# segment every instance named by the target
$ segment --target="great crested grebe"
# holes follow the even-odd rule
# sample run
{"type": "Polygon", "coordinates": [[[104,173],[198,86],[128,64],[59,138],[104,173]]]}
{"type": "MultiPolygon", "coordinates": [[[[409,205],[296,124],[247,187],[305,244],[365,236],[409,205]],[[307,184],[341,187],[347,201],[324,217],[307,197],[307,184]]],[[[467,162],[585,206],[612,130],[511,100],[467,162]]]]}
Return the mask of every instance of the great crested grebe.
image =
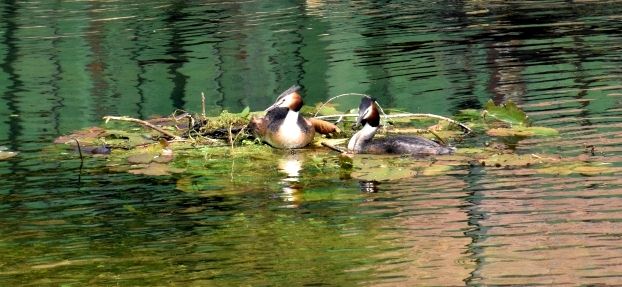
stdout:
{"type": "Polygon", "coordinates": [[[355,153],[384,154],[401,154],[424,155],[432,155],[449,154],[456,150],[455,148],[443,146],[433,141],[417,136],[400,136],[383,138],[374,140],[373,138],[379,127],[380,121],[380,117],[377,105],[374,99],[366,96],[361,100],[357,122],[364,126],[363,128],[353,135],[349,141],[347,146],[349,150],[355,153]]]}
{"type": "Polygon", "coordinates": [[[300,86],[294,85],[278,96],[274,104],[266,109],[266,115],[261,118],[253,118],[249,125],[254,134],[262,139],[273,147],[278,148],[289,149],[300,148],[308,145],[313,139],[316,132],[324,134],[332,133],[339,130],[336,126],[328,122],[316,119],[306,119],[299,113],[304,103],[300,94],[299,95],[300,86]]]}

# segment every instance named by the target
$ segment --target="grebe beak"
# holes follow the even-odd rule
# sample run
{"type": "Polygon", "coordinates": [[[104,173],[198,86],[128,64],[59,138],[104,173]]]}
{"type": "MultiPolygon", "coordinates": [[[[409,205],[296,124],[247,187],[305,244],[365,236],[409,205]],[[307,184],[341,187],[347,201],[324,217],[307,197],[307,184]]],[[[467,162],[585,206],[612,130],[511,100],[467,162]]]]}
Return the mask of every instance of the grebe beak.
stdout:
{"type": "Polygon", "coordinates": [[[268,112],[273,109],[279,106],[279,102],[275,102],[274,104],[265,109],[265,112],[268,112]]]}

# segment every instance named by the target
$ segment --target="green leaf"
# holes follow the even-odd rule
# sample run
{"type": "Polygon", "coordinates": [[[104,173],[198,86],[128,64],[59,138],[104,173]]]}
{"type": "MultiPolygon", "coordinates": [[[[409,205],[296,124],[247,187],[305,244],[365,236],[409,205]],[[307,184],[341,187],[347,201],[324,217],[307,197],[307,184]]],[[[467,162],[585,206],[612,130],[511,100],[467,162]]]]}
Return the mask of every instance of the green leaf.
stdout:
{"type": "Polygon", "coordinates": [[[464,109],[459,111],[459,112],[455,117],[456,120],[461,121],[472,121],[479,120],[481,117],[481,111],[476,109],[464,109]]]}
{"type": "Polygon", "coordinates": [[[513,126],[515,125],[524,126],[529,126],[529,121],[528,117],[524,111],[519,108],[516,104],[510,101],[499,105],[495,105],[493,101],[489,100],[484,107],[484,115],[495,119],[509,124],[513,126]]]}
{"type": "Polygon", "coordinates": [[[239,114],[238,112],[238,116],[246,118],[250,113],[250,109],[249,106],[246,106],[239,114]]]}
{"type": "Polygon", "coordinates": [[[107,135],[105,137],[105,143],[113,147],[129,149],[148,144],[153,143],[153,140],[148,139],[148,138],[139,132],[135,132],[120,130],[106,130],[107,135]]]}

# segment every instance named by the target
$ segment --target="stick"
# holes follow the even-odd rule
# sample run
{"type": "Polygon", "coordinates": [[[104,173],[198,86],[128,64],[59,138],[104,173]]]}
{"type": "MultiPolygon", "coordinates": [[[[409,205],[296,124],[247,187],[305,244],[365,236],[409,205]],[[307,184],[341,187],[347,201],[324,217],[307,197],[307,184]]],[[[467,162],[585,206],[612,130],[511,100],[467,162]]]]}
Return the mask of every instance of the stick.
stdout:
{"type": "Polygon", "coordinates": [[[84,163],[83,155],[80,143],[79,142],[76,138],[73,138],[77,145],[80,157],[81,162],[79,167],[78,184],[82,183],[81,182],[81,174],[84,163]]]}
{"type": "Polygon", "coordinates": [[[230,124],[228,130],[228,139],[232,149],[233,149],[234,145],[232,130],[232,124],[230,124]]]}
{"type": "Polygon", "coordinates": [[[437,133],[430,129],[431,130],[427,130],[427,132],[429,132],[437,138],[442,144],[442,145],[447,146],[447,144],[445,140],[440,137],[437,133]]]}
{"type": "MultiPolygon", "coordinates": [[[[428,117],[440,119],[444,120],[457,125],[461,127],[467,134],[473,132],[470,128],[463,124],[454,120],[442,116],[431,114],[419,114],[407,113],[391,115],[387,115],[382,108],[378,102],[376,102],[385,120],[385,121],[390,118],[405,117],[428,117]]],[[[338,95],[329,99],[319,107],[313,117],[319,119],[327,118],[331,118],[336,116],[340,117],[337,119],[340,120],[345,116],[352,117],[357,117],[358,114],[332,115],[328,116],[317,116],[322,107],[323,107],[331,101],[338,98],[345,96],[355,96],[364,97],[369,95],[357,93],[347,93],[338,95]]]]}
{"type": "Polygon", "coordinates": [[[104,116],[103,119],[105,119],[106,123],[111,120],[124,121],[137,123],[152,129],[161,133],[166,136],[175,140],[182,140],[182,138],[169,132],[158,127],[148,122],[138,119],[129,117],[121,116],[123,117],[113,116],[104,116]]]}
{"type": "MultiPolygon", "coordinates": [[[[371,99],[371,96],[365,94],[355,93],[348,93],[344,94],[341,94],[336,96],[329,99],[325,102],[319,107],[314,115],[314,117],[317,117],[317,115],[321,109],[323,107],[330,102],[335,99],[345,96],[351,96],[366,97],[370,97],[371,99]]],[[[377,102],[376,103],[377,105],[385,119],[385,122],[387,118],[387,114],[384,111],[381,105],[377,102]]]]}
{"type": "MultiPolygon", "coordinates": [[[[416,117],[426,117],[439,119],[444,120],[459,126],[468,133],[473,131],[467,126],[459,122],[449,118],[433,114],[408,113],[401,113],[399,114],[394,114],[386,115],[385,118],[389,119],[393,118],[416,117]]],[[[337,118],[348,117],[357,117],[359,114],[340,114],[334,115],[320,116],[314,118],[321,119],[337,118]]]]}
{"type": "Polygon", "coordinates": [[[321,146],[322,145],[340,153],[347,153],[347,151],[333,145],[326,142],[321,142],[321,146]]]}
{"type": "Polygon", "coordinates": [[[351,95],[363,97],[368,96],[368,95],[356,93],[347,93],[345,94],[341,94],[336,96],[329,99],[325,102],[319,107],[314,115],[314,117],[317,117],[317,115],[321,109],[323,107],[327,104],[333,100],[344,96],[348,96],[351,95]]]}
{"type": "Polygon", "coordinates": [[[201,92],[202,108],[202,115],[204,119],[206,116],[206,111],[205,96],[203,92],[201,92]]]}
{"type": "Polygon", "coordinates": [[[78,140],[74,138],[73,140],[77,143],[77,147],[78,147],[79,154],[81,161],[81,166],[82,168],[83,160],[84,162],[81,146],[78,140]]]}
{"type": "Polygon", "coordinates": [[[358,117],[358,114],[337,114],[335,115],[315,116],[312,118],[320,119],[329,119],[336,118],[339,120],[343,119],[345,117],[358,117]]]}
{"type": "Polygon", "coordinates": [[[243,128],[239,130],[233,139],[233,142],[237,141],[238,136],[244,132],[247,126],[244,126],[243,128]]]}

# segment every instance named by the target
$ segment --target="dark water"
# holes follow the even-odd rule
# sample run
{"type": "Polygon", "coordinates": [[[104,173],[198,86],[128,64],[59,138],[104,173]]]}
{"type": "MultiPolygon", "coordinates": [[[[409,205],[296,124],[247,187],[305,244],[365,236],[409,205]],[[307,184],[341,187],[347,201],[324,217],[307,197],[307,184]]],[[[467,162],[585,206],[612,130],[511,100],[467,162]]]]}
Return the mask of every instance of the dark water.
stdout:
{"type": "MultiPolygon", "coordinates": [[[[246,170],[233,165],[208,172],[197,192],[183,192],[181,178],[136,176],[103,169],[101,159],[89,159],[81,170],[75,157],[51,158],[40,150],[60,134],[101,123],[102,115],[126,115],[144,118],[177,110],[200,111],[200,92],[205,92],[209,113],[265,108],[279,92],[298,82],[309,105],[349,91],[376,96],[385,107],[450,116],[462,108],[480,108],[488,99],[519,102],[536,124],[560,129],[561,137],[520,141],[518,153],[552,153],[622,167],[622,1],[310,1],[273,1],[3,1],[0,12],[0,144],[21,154],[0,164],[0,286],[348,286],[577,285],[622,285],[622,182],[618,174],[553,176],[534,174],[522,169],[466,167],[442,176],[421,176],[377,183],[364,183],[343,174],[320,174],[308,160],[301,166],[288,156],[275,152],[273,162],[261,171],[246,170]],[[585,154],[586,146],[595,146],[595,155],[585,154]]],[[[345,99],[341,107],[355,107],[357,98],[345,99]]]]}

